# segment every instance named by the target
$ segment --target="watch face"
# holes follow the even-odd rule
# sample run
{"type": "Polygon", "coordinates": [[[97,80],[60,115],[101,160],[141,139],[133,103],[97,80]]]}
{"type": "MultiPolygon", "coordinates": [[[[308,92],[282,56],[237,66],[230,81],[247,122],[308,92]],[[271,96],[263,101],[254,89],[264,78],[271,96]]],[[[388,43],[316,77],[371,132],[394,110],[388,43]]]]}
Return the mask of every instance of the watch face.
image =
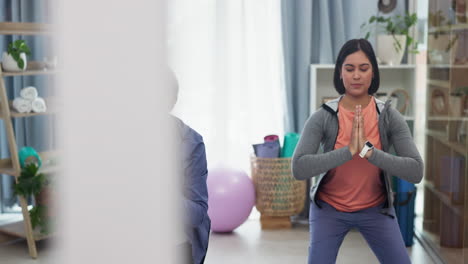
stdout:
{"type": "Polygon", "coordinates": [[[366,146],[368,146],[370,148],[374,147],[373,146],[373,144],[368,141],[366,142],[366,146]]]}

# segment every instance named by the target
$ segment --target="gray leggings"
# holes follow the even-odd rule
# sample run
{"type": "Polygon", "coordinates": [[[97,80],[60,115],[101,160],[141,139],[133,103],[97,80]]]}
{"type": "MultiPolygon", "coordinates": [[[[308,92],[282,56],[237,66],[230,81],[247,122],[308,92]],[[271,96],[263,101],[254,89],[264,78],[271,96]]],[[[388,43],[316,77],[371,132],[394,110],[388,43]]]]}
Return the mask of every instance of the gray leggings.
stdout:
{"type": "MultiPolygon", "coordinates": [[[[398,224],[397,219],[380,213],[381,205],[355,212],[348,213],[338,211],[330,205],[323,201],[319,200],[320,209],[312,200],[310,204],[309,220],[310,226],[310,242],[308,263],[313,264],[318,263],[322,264],[335,263],[340,246],[345,236],[351,228],[356,228],[363,236],[378,259],[382,263],[395,263],[402,264],[411,263],[398,224]]],[[[390,212],[395,215],[394,207],[390,212]]]]}

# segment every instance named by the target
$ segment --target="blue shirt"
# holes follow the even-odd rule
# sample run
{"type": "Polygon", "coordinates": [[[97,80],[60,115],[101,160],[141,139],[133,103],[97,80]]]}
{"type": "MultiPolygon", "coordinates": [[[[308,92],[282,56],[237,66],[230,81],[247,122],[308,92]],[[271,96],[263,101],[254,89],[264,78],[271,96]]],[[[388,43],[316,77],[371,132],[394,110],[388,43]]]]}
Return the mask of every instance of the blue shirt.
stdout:
{"type": "Polygon", "coordinates": [[[208,201],[207,178],[208,171],[207,166],[205,147],[202,136],[179,119],[175,117],[176,123],[180,138],[182,150],[181,157],[183,177],[183,200],[185,213],[186,217],[185,222],[185,232],[192,247],[192,253],[193,263],[202,263],[205,257],[208,248],[208,244],[211,221],[208,215],[208,201]]]}

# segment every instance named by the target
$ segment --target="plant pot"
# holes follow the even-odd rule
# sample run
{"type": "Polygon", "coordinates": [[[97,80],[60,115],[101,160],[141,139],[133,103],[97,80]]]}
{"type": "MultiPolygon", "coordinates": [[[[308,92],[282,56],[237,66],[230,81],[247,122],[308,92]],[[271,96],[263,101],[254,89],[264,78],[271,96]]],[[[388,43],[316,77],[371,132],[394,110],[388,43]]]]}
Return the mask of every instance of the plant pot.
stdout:
{"type": "Polygon", "coordinates": [[[55,215],[55,211],[53,208],[52,196],[53,196],[51,187],[49,186],[44,186],[39,194],[35,196],[36,204],[37,205],[45,206],[47,209],[47,213],[46,215],[49,219],[54,217],[55,215]]]}
{"type": "Polygon", "coordinates": [[[22,69],[18,67],[17,63],[11,55],[6,52],[3,52],[2,63],[2,67],[4,71],[12,71],[14,72],[23,71],[25,70],[27,66],[27,62],[26,55],[25,53],[21,53],[20,56],[24,61],[24,68],[22,69]]]}
{"type": "Polygon", "coordinates": [[[382,64],[395,65],[400,65],[404,54],[406,49],[406,35],[377,35],[377,56],[382,64]],[[395,40],[396,39],[400,42],[401,48],[397,50],[397,44],[395,40]]]}
{"type": "Polygon", "coordinates": [[[456,52],[458,48],[459,39],[454,35],[442,34],[437,35],[428,35],[428,42],[431,48],[428,52],[428,59],[431,64],[454,64],[456,56],[456,52]]]}

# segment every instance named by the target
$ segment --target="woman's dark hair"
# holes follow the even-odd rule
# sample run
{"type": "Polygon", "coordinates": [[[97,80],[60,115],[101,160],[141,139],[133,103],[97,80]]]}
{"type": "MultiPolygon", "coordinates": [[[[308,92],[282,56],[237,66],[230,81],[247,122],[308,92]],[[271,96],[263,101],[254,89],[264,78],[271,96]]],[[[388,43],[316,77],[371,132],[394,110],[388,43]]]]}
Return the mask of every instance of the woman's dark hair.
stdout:
{"type": "Polygon", "coordinates": [[[360,39],[353,39],[346,42],[341,49],[338,55],[337,60],[335,65],[334,78],[334,85],[337,92],[341,95],[345,93],[345,88],[342,79],[340,79],[340,75],[342,66],[347,56],[360,50],[364,52],[372,65],[373,74],[373,78],[367,94],[373,94],[378,91],[380,83],[380,79],[379,70],[375,54],[373,49],[370,43],[365,39],[360,39]]]}

